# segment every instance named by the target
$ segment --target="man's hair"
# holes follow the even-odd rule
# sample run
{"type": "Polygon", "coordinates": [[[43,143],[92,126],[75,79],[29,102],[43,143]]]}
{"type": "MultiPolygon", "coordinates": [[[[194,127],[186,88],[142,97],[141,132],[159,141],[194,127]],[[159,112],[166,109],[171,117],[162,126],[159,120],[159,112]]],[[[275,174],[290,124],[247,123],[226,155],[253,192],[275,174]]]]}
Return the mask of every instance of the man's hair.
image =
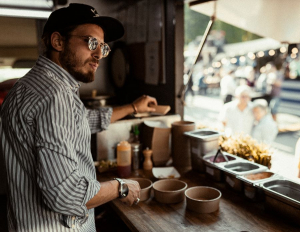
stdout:
{"type": "Polygon", "coordinates": [[[244,93],[246,93],[249,97],[252,91],[250,87],[246,85],[240,85],[242,86],[238,86],[235,91],[235,96],[238,97],[242,95],[244,93]]]}
{"type": "Polygon", "coordinates": [[[253,101],[253,108],[259,108],[267,112],[268,112],[268,102],[264,99],[257,99],[253,101]]]}
{"type": "MultiPolygon", "coordinates": [[[[51,51],[53,51],[54,50],[51,44],[51,35],[54,33],[45,33],[42,38],[42,43],[43,55],[49,58],[50,56],[51,51]]],[[[78,25],[74,25],[63,29],[64,30],[56,31],[59,32],[61,36],[65,37],[65,40],[68,40],[68,37],[71,33],[73,31],[78,27],[78,25]]]]}

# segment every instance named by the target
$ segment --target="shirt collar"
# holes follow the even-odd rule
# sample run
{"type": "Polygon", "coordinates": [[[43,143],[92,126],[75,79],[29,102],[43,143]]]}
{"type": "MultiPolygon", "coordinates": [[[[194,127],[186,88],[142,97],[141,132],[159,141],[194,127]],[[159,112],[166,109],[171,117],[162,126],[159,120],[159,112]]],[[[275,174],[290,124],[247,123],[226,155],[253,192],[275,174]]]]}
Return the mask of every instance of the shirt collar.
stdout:
{"type": "Polygon", "coordinates": [[[75,92],[77,92],[80,86],[80,83],[70,74],[64,69],[49,59],[44,56],[39,56],[38,61],[37,59],[36,65],[38,65],[42,66],[50,71],[55,74],[55,77],[62,81],[66,84],[75,92]]]}

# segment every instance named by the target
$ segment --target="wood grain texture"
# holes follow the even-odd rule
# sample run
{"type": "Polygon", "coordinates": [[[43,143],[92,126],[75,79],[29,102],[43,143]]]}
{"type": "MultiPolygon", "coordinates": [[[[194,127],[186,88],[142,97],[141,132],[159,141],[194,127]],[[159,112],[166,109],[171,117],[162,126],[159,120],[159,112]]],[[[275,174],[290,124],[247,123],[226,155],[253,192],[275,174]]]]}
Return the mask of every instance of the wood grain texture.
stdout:
{"type": "MultiPolygon", "coordinates": [[[[170,232],[183,231],[196,232],[207,231],[228,231],[232,232],[239,231],[246,231],[257,232],[268,231],[273,232],[286,231],[293,232],[299,231],[299,227],[281,216],[265,210],[263,202],[252,202],[246,199],[241,193],[235,192],[230,189],[223,183],[218,183],[209,178],[204,174],[197,173],[191,170],[178,170],[181,175],[180,180],[185,181],[189,187],[198,186],[208,186],[216,188],[222,192],[219,210],[213,213],[207,214],[199,214],[186,209],[186,200],[176,204],[162,204],[157,202],[152,194],[148,200],[140,203],[131,207],[125,205],[117,199],[109,203],[112,208],[132,231],[151,231],[155,232],[160,231],[170,232]]],[[[114,171],[109,173],[98,174],[98,180],[103,181],[111,179],[117,175],[114,171]]],[[[150,172],[145,173],[140,170],[140,177],[145,177],[150,179],[156,181],[150,172]]]]}

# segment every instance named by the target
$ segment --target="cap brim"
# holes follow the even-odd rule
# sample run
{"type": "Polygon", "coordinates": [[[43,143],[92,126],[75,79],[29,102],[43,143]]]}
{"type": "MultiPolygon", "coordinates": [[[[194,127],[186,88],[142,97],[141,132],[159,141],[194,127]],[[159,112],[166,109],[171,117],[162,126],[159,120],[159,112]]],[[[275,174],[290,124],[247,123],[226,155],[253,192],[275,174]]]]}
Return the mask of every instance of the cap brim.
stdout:
{"type": "Polygon", "coordinates": [[[110,17],[100,16],[102,17],[96,17],[91,21],[85,23],[91,23],[95,24],[99,26],[103,29],[104,33],[104,41],[107,42],[111,42],[120,39],[124,34],[124,28],[122,24],[122,23],[115,19],[110,17]]]}

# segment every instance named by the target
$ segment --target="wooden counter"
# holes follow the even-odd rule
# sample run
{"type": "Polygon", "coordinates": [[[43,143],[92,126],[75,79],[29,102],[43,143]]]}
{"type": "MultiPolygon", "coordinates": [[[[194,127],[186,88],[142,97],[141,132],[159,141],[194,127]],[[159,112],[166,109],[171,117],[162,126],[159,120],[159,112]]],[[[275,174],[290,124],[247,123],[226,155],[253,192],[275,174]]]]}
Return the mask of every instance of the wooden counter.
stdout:
{"type": "MultiPolygon", "coordinates": [[[[157,202],[153,196],[145,202],[141,202],[137,205],[130,207],[117,200],[108,203],[132,231],[151,231],[155,232],[166,231],[171,232],[180,231],[178,232],[186,231],[190,232],[195,231],[228,231],[232,232],[239,231],[247,231],[256,232],[268,231],[272,232],[287,231],[291,232],[295,231],[299,231],[299,226],[293,224],[280,216],[266,211],[264,207],[263,203],[255,203],[248,200],[240,193],[235,192],[227,187],[224,183],[218,183],[208,178],[205,174],[201,174],[190,170],[178,170],[181,174],[180,180],[185,181],[189,187],[200,185],[209,186],[219,189],[222,193],[219,210],[213,213],[207,214],[199,214],[186,209],[186,201],[175,204],[162,204],[157,202]]],[[[116,172],[109,172],[107,173],[98,174],[98,180],[101,181],[109,180],[116,176],[116,172]]],[[[139,176],[151,179],[154,183],[155,179],[150,172],[146,173],[141,171],[139,176]]]]}

